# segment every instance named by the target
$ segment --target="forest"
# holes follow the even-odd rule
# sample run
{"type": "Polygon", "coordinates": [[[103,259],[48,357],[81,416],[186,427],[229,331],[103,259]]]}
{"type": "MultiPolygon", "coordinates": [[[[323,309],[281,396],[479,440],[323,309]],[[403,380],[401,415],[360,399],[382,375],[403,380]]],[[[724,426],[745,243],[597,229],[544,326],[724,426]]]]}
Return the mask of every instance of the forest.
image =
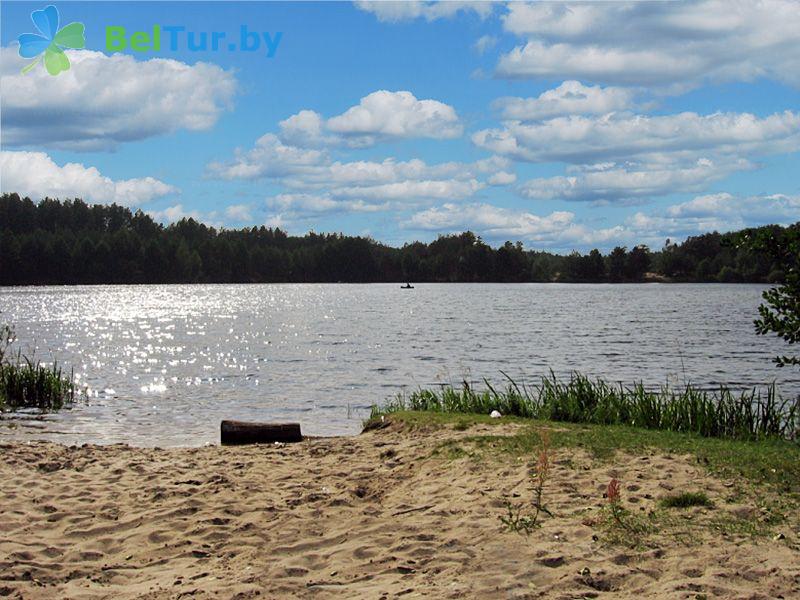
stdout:
{"type": "MultiPolygon", "coordinates": [[[[646,246],[616,247],[604,256],[597,248],[586,254],[576,252],[566,255],[527,249],[519,242],[508,242],[495,249],[470,232],[440,236],[430,243],[414,242],[397,249],[364,237],[309,232],[303,236],[291,236],[282,230],[263,226],[232,230],[214,228],[187,218],[164,227],[145,213],[117,205],[90,205],[78,199],[62,201],[46,198],[37,203],[13,193],[0,195],[0,285],[187,283],[306,282],[624,282],[661,281],[692,282],[781,282],[785,275],[767,254],[753,253],[737,242],[740,232],[722,234],[712,231],[676,244],[667,239],[662,248],[654,250],[646,246]]],[[[784,229],[776,224],[758,229],[779,236],[784,229]]]]}

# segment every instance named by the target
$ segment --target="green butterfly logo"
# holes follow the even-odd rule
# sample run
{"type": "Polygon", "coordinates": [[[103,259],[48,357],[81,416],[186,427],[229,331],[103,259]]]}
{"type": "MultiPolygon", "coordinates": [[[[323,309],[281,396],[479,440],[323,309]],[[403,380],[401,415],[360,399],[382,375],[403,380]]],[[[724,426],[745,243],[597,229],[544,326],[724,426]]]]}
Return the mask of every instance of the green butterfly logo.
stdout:
{"type": "Polygon", "coordinates": [[[60,19],[57,7],[50,5],[42,10],[33,11],[30,16],[35,26],[41,34],[28,33],[18,36],[19,46],[19,54],[23,59],[35,58],[36,60],[24,67],[21,72],[25,75],[44,59],[44,64],[49,74],[54,76],[70,68],[70,62],[63,50],[67,48],[74,49],[81,49],[85,47],[84,24],[77,22],[70,23],[60,30],[58,28],[60,19]]]}

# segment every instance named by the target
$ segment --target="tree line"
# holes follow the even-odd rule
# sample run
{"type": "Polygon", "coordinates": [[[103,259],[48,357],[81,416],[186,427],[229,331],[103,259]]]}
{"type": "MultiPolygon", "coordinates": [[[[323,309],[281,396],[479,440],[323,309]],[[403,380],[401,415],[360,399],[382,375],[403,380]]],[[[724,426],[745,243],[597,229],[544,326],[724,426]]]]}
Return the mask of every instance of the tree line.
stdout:
{"type": "MultiPolygon", "coordinates": [[[[255,227],[234,230],[214,228],[188,218],[164,227],[142,211],[115,205],[90,205],[78,199],[62,201],[46,198],[37,203],[13,193],[0,195],[0,285],[139,283],[340,282],[639,282],[649,280],[700,282],[776,282],[784,280],[782,265],[767,253],[754,251],[732,242],[737,234],[705,233],[678,244],[668,241],[656,252],[641,244],[631,248],[617,247],[605,256],[597,248],[586,254],[574,252],[566,256],[523,248],[522,242],[508,242],[495,249],[471,232],[441,236],[429,243],[413,242],[396,249],[366,237],[311,233],[294,237],[277,228],[255,227]]],[[[776,225],[759,229],[776,234],[784,229],[776,225]]]]}

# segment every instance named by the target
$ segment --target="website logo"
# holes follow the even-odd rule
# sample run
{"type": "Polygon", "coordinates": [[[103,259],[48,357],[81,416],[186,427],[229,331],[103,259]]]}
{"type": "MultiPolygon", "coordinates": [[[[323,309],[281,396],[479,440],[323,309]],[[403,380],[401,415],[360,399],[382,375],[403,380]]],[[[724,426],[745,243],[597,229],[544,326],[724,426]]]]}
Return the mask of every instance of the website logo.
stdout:
{"type": "Polygon", "coordinates": [[[181,25],[157,25],[152,26],[152,31],[137,31],[129,34],[124,26],[106,26],[106,51],[111,52],[122,52],[129,49],[135,52],[159,52],[162,48],[162,31],[168,39],[168,48],[172,51],[187,50],[193,52],[241,51],[246,52],[255,52],[262,48],[268,58],[274,57],[283,36],[283,32],[260,32],[249,29],[247,25],[240,25],[237,38],[222,31],[192,31],[181,25]]]}
{"type": "Polygon", "coordinates": [[[36,28],[41,34],[31,33],[22,34],[18,37],[19,45],[19,56],[26,59],[35,58],[33,62],[25,66],[21,72],[24,74],[29,72],[43,60],[45,68],[50,75],[55,76],[64,71],[69,70],[70,62],[63,50],[68,49],[81,49],[85,47],[84,24],[77,22],[71,23],[59,30],[60,17],[57,7],[50,5],[45,8],[31,12],[31,18],[36,28]]]}

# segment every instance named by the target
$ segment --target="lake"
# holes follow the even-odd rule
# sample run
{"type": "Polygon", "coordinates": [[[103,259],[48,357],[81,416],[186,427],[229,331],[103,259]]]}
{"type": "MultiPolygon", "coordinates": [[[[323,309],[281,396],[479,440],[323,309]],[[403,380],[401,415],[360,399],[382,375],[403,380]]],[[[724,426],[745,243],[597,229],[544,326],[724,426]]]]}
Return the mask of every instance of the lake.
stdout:
{"type": "Polygon", "coordinates": [[[175,285],[0,288],[0,318],[14,325],[21,349],[48,363],[54,357],[88,389],[88,399],[71,409],[43,417],[5,415],[0,423],[0,438],[49,439],[69,443],[117,443],[169,446],[196,445],[218,441],[220,419],[299,421],[307,435],[356,434],[370,407],[403,390],[452,382],[489,380],[503,384],[502,370],[515,379],[534,382],[552,368],[560,376],[575,370],[614,381],[713,387],[722,383],[744,389],[776,380],[784,396],[800,392],[797,370],[777,369],[769,359],[787,348],[780,339],[755,335],[752,325],[764,286],[711,284],[580,285],[558,284],[418,284],[414,290],[401,290],[398,284],[344,285],[175,285]]]}

